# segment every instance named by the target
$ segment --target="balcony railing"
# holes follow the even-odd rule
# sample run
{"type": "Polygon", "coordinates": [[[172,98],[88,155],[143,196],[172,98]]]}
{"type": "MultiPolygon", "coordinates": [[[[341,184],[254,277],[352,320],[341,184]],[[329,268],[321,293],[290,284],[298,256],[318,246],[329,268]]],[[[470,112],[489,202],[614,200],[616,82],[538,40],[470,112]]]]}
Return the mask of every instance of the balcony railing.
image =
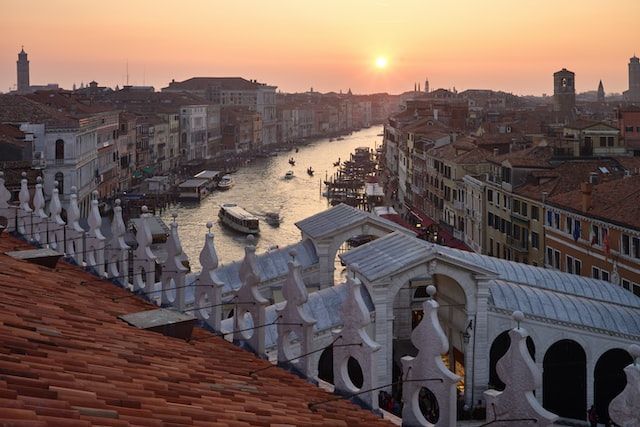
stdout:
{"type": "Polygon", "coordinates": [[[512,236],[507,236],[507,245],[513,249],[519,252],[528,252],[528,244],[527,242],[523,242],[519,239],[516,239],[512,236]]]}

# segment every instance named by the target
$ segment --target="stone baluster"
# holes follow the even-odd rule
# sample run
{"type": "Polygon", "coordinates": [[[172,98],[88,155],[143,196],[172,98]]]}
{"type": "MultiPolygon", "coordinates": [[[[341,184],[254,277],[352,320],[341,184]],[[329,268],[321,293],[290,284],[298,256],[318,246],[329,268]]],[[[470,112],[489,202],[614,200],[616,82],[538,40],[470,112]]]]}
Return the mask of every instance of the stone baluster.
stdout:
{"type": "Polygon", "coordinates": [[[433,298],[436,292],[435,286],[431,285],[426,288],[430,299],[423,302],[423,318],[413,331],[411,335],[411,342],[418,349],[418,353],[415,357],[407,356],[402,357],[403,377],[402,394],[404,403],[402,413],[403,425],[412,426],[433,426],[454,427],[456,423],[456,383],[461,379],[445,366],[442,357],[449,349],[448,337],[443,330],[438,317],[439,304],[433,298]],[[439,412],[437,418],[432,419],[420,410],[420,399],[435,398],[436,402],[432,402],[439,412]],[[431,394],[427,393],[422,389],[427,389],[431,394]]]}
{"type": "Polygon", "coordinates": [[[624,369],[626,377],[626,385],[622,392],[612,400],[609,406],[609,413],[610,417],[618,426],[625,427],[636,427],[640,426],[640,346],[633,344],[629,346],[629,353],[634,361],[624,369]]]}
{"type": "Polygon", "coordinates": [[[129,288],[128,275],[128,252],[130,248],[125,242],[124,237],[126,232],[126,228],[122,214],[121,200],[116,198],[115,202],[113,220],[111,226],[111,230],[112,236],[110,240],[107,244],[106,255],[108,262],[107,272],[107,277],[117,280],[124,288],[129,288]]]}
{"type": "Polygon", "coordinates": [[[304,356],[294,359],[299,356],[304,355],[312,351],[315,320],[310,314],[306,305],[308,298],[308,293],[302,277],[301,265],[295,259],[297,254],[294,249],[290,253],[292,260],[288,262],[288,274],[282,288],[283,295],[286,301],[285,305],[278,310],[279,318],[277,341],[277,353],[278,361],[292,367],[305,377],[309,378],[312,371],[310,356],[304,356]],[[299,342],[299,351],[296,355],[293,349],[295,339],[299,342]]]}
{"type": "Polygon", "coordinates": [[[0,217],[6,218],[6,224],[1,224],[6,227],[7,232],[15,231],[16,223],[17,209],[9,205],[9,201],[11,200],[11,194],[6,187],[4,177],[4,173],[0,171],[0,217]]]}
{"type": "Polygon", "coordinates": [[[133,266],[133,281],[134,291],[139,292],[150,292],[154,290],[155,282],[155,267],[157,258],[153,253],[150,247],[152,243],[152,234],[148,223],[149,219],[152,215],[146,206],[142,206],[141,210],[142,212],[136,234],[137,247],[134,253],[133,266]]]}
{"type": "Polygon", "coordinates": [[[222,294],[223,282],[216,275],[215,271],[218,267],[219,262],[214,244],[214,236],[211,230],[213,224],[209,221],[206,225],[208,231],[205,237],[205,243],[199,257],[202,270],[198,277],[195,289],[195,312],[197,317],[209,327],[218,332],[221,330],[222,309],[221,305],[222,301],[222,294]]]}
{"type": "Polygon", "coordinates": [[[45,202],[42,181],[42,177],[37,176],[33,200],[33,207],[34,209],[32,219],[32,227],[31,238],[36,244],[41,245],[48,243],[47,228],[48,224],[48,215],[44,212],[45,202]]]}
{"type": "Polygon", "coordinates": [[[523,312],[515,311],[512,316],[517,323],[517,327],[509,331],[510,346],[505,355],[497,362],[496,367],[499,378],[505,385],[504,391],[486,390],[484,394],[487,406],[487,421],[498,427],[508,427],[513,425],[513,419],[525,419],[534,420],[535,425],[543,427],[552,425],[557,420],[558,416],[544,409],[534,395],[535,389],[540,386],[542,379],[541,372],[530,355],[526,345],[527,331],[519,325],[524,319],[523,312]]]}
{"type": "Polygon", "coordinates": [[[266,307],[270,302],[260,294],[259,287],[261,280],[258,268],[253,235],[247,237],[248,244],[245,248],[245,256],[240,267],[239,274],[241,284],[240,288],[236,291],[236,301],[234,309],[234,331],[233,338],[235,342],[245,342],[251,349],[255,353],[260,356],[265,355],[265,341],[266,331],[265,327],[266,317],[266,307]],[[252,322],[251,324],[247,321],[247,317],[251,317],[252,322]]]}
{"type": "Polygon", "coordinates": [[[20,204],[20,208],[17,214],[18,216],[18,233],[30,240],[31,236],[30,236],[33,212],[33,211],[30,205],[30,199],[31,199],[26,172],[22,172],[21,187],[18,195],[20,204]]]}
{"type": "MultiPolygon", "coordinates": [[[[336,343],[333,349],[333,367],[335,392],[346,395],[377,387],[377,373],[375,367],[375,354],[381,346],[370,338],[365,329],[371,322],[370,314],[361,294],[361,281],[354,276],[359,267],[354,263],[348,272],[346,284],[347,288],[347,299],[342,303],[341,316],[344,326],[338,331],[333,331],[334,339],[336,343]],[[350,377],[348,367],[349,362],[352,358],[358,363],[362,371],[363,381],[361,387],[357,387],[350,377]]],[[[358,395],[356,399],[373,410],[378,410],[377,390],[358,395]]]]}
{"type": "Polygon", "coordinates": [[[98,205],[98,192],[94,191],[92,194],[91,206],[87,220],[89,226],[89,230],[86,235],[85,243],[86,247],[85,251],[86,255],[85,261],[88,267],[93,268],[98,276],[104,277],[105,273],[105,266],[104,255],[106,239],[102,233],[101,228],[102,220],[98,205]]]}
{"type": "Polygon", "coordinates": [[[69,206],[67,210],[67,239],[66,237],[67,247],[66,254],[73,259],[79,265],[83,265],[84,257],[84,238],[85,230],[79,225],[80,213],[77,196],[77,188],[74,186],[71,188],[69,206]]]}
{"type": "Polygon", "coordinates": [[[183,265],[183,260],[187,258],[183,252],[178,232],[178,225],[176,221],[177,213],[172,213],[173,220],[170,226],[170,233],[166,244],[167,252],[167,259],[164,264],[161,279],[161,284],[162,288],[161,295],[161,304],[164,306],[172,306],[180,311],[185,310],[185,297],[186,293],[185,282],[186,273],[190,270],[183,265]]]}
{"type": "Polygon", "coordinates": [[[54,180],[54,187],[52,191],[52,197],[49,206],[49,213],[50,215],[48,233],[48,243],[51,248],[60,252],[64,252],[66,249],[64,246],[65,231],[64,229],[66,225],[65,221],[61,218],[62,209],[62,205],[59,197],[58,182],[54,180]]]}

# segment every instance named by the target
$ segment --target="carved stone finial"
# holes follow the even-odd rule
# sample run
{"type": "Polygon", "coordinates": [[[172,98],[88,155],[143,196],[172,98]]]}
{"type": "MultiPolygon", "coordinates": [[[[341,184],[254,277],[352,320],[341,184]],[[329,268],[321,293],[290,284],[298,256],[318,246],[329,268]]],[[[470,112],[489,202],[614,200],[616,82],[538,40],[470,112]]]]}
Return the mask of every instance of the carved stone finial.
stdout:
{"type": "Polygon", "coordinates": [[[147,214],[148,212],[148,207],[145,205],[144,204],[141,208],[142,215],[143,214],[147,214]]]}
{"type": "Polygon", "coordinates": [[[211,228],[213,227],[213,223],[210,221],[206,223],[206,228],[208,229],[208,233],[211,233],[211,228]]]}
{"type": "Polygon", "coordinates": [[[512,313],[512,317],[517,323],[517,328],[520,328],[520,323],[524,320],[525,316],[523,312],[518,310],[517,310],[512,313]]]}
{"type": "Polygon", "coordinates": [[[411,335],[411,341],[418,350],[416,357],[406,356],[402,358],[402,365],[408,381],[403,383],[403,396],[406,396],[402,414],[403,422],[409,425],[430,425],[436,421],[425,418],[420,409],[420,399],[423,388],[429,390],[436,399],[439,410],[439,417],[437,425],[447,426],[456,424],[456,384],[460,378],[452,372],[444,365],[441,355],[449,351],[449,343],[438,317],[439,304],[432,298],[436,293],[436,287],[431,285],[426,288],[430,298],[423,302],[423,318],[413,331],[411,335]],[[430,381],[415,381],[424,378],[438,378],[440,382],[430,381]]]}
{"type": "Polygon", "coordinates": [[[42,184],[43,180],[41,176],[38,176],[36,179],[36,183],[38,184],[42,184]]]}
{"type": "Polygon", "coordinates": [[[23,171],[21,174],[22,178],[25,179],[26,179],[27,175],[27,173],[23,171]]]}
{"type": "MultiPolygon", "coordinates": [[[[496,370],[501,381],[505,383],[505,391],[489,390],[485,391],[484,395],[487,403],[487,420],[494,421],[496,425],[503,425],[499,420],[520,419],[534,419],[538,426],[550,426],[557,420],[558,416],[544,409],[533,394],[535,390],[542,383],[542,375],[540,370],[529,353],[526,342],[529,333],[523,328],[519,326],[510,330],[509,335],[511,342],[508,351],[496,364],[496,370]]],[[[513,312],[513,318],[519,323],[525,318],[521,312],[513,312]]]]}
{"type": "Polygon", "coordinates": [[[119,199],[115,199],[114,204],[115,202],[115,206],[121,206],[121,199],[117,198],[119,199]]]}
{"type": "Polygon", "coordinates": [[[429,298],[433,298],[435,295],[437,291],[435,286],[433,285],[428,285],[426,289],[427,295],[428,293],[429,298]]]}

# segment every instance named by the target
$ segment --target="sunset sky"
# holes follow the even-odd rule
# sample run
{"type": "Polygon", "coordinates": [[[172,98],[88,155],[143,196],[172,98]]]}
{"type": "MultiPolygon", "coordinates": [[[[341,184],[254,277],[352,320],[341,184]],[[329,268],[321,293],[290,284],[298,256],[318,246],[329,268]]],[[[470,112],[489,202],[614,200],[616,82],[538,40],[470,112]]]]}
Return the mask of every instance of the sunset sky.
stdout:
{"type": "Polygon", "coordinates": [[[640,53],[640,0],[487,0],[483,1],[379,0],[271,0],[267,1],[163,0],[94,1],[66,0],[0,0],[0,92],[15,87],[17,54],[22,44],[29,55],[32,85],[56,82],[66,88],[93,80],[107,86],[124,85],[129,61],[129,83],[153,85],[160,90],[173,78],[181,80],[194,76],[240,76],[276,85],[284,91],[352,89],[353,93],[402,92],[428,77],[432,88],[489,88],[523,94],[552,93],[552,73],[564,67],[576,72],[577,91],[594,90],[602,78],[606,92],[621,92],[627,88],[627,62],[634,52],[640,53]],[[379,57],[387,60],[386,68],[375,66],[379,57]]]}

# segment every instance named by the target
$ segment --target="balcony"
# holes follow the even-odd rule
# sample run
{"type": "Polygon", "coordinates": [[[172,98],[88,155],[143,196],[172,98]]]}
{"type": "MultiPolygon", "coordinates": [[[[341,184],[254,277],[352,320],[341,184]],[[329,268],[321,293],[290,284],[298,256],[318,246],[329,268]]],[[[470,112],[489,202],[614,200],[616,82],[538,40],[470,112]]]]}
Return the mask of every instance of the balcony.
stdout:
{"type": "Polygon", "coordinates": [[[514,250],[518,252],[522,252],[527,253],[528,251],[528,243],[522,241],[511,236],[507,236],[507,245],[514,250]]]}
{"type": "Polygon", "coordinates": [[[454,210],[460,211],[464,211],[464,204],[463,202],[458,200],[454,200],[453,202],[453,206],[454,210]]]}

